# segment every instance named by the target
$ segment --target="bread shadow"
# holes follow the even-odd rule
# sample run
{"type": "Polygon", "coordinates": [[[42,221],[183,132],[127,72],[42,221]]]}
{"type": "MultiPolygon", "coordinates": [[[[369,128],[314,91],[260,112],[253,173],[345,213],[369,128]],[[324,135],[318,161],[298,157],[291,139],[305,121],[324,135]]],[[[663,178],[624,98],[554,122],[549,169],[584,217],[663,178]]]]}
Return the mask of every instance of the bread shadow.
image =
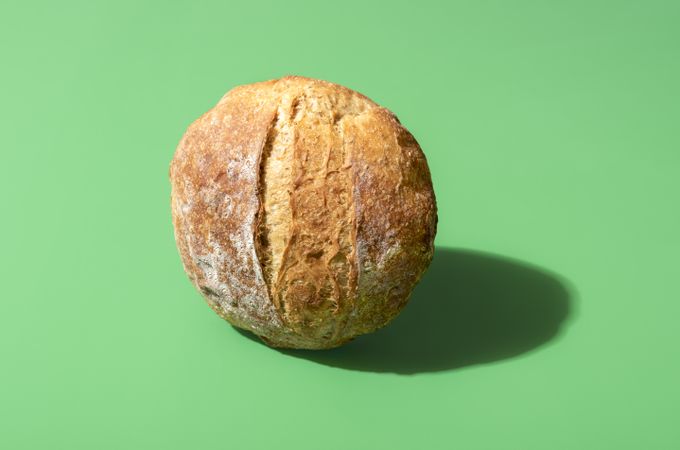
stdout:
{"type": "MultiPolygon", "coordinates": [[[[306,359],[322,364],[351,370],[405,374],[442,371],[507,359],[520,355],[547,343],[557,335],[570,314],[572,296],[567,282],[560,276],[529,264],[495,255],[460,249],[437,248],[431,266],[414,292],[408,305],[392,323],[374,333],[362,336],[342,347],[329,350],[278,350],[289,356],[306,359]]],[[[241,332],[246,336],[256,339],[251,333],[241,332]]]]}

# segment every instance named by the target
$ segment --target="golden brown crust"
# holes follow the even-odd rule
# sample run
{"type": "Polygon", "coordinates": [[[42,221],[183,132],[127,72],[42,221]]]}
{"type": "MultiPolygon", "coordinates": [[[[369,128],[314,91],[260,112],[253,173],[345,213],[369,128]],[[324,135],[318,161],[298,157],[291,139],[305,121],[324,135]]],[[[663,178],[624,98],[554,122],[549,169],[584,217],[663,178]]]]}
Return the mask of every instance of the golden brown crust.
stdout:
{"type": "Polygon", "coordinates": [[[434,250],[433,243],[436,230],[436,205],[429,171],[424,155],[412,135],[401,125],[393,114],[381,108],[359,118],[354,124],[352,145],[356,147],[353,160],[355,199],[355,209],[357,217],[357,264],[360,268],[357,296],[360,307],[356,312],[355,331],[359,334],[367,333],[383,326],[396,316],[406,303],[412,290],[430,263],[434,250]]]}
{"type": "Polygon", "coordinates": [[[185,269],[213,309],[234,325],[254,331],[271,345],[302,348],[324,348],[336,346],[386,324],[405,304],[412,289],[431,260],[436,222],[436,207],[427,163],[417,143],[392,114],[358,93],[331,83],[299,77],[289,77],[235,88],[191,126],[180,143],[171,166],[172,202],[176,238],[185,269]]]}
{"type": "Polygon", "coordinates": [[[284,264],[272,290],[273,299],[288,326],[300,335],[319,342],[337,342],[351,308],[356,284],[356,268],[353,262],[353,210],[351,176],[351,158],[344,144],[343,130],[345,119],[366,108],[366,101],[349,91],[317,84],[306,84],[296,97],[292,124],[295,131],[292,143],[292,176],[289,188],[289,197],[292,225],[283,257],[284,264]]]}
{"type": "Polygon", "coordinates": [[[248,328],[258,333],[266,333],[272,328],[280,327],[278,316],[269,299],[253,245],[254,225],[258,206],[257,193],[257,171],[260,153],[277,106],[262,94],[262,87],[243,86],[230,91],[212,110],[205,114],[190,126],[179,145],[171,165],[170,176],[172,184],[172,208],[176,240],[186,272],[214,310],[235,325],[248,328]]]}

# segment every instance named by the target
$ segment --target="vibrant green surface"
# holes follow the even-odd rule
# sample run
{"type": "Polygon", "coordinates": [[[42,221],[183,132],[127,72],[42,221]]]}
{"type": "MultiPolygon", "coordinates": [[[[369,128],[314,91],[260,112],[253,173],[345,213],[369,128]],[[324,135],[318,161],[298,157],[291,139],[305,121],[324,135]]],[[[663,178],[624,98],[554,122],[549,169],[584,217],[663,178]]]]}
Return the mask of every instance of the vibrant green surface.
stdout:
{"type": "Polygon", "coordinates": [[[680,449],[679,275],[680,229],[680,3],[653,1],[507,1],[386,3],[116,2],[3,3],[0,7],[0,96],[2,219],[0,223],[2,287],[0,291],[0,449],[419,449],[680,449]],[[239,334],[209,310],[184,275],[174,244],[169,214],[168,163],[186,126],[235,85],[286,75],[299,74],[344,83],[392,109],[419,140],[430,162],[439,204],[438,256],[409,306],[393,326],[332,353],[294,354],[279,353],[239,334]]]}

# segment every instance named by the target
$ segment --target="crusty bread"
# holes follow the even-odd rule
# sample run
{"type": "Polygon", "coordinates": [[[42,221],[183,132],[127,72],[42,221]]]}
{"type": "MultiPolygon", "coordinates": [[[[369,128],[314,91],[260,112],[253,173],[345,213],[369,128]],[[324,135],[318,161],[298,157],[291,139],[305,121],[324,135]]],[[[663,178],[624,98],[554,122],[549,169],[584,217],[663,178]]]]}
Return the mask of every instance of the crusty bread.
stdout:
{"type": "Polygon", "coordinates": [[[284,78],[237,87],[225,95],[218,104],[190,126],[178,146],[170,168],[172,213],[177,243],[187,275],[216,312],[235,326],[254,332],[271,346],[314,349],[334,347],[386,325],[405,305],[412,290],[431,261],[437,220],[435,200],[428,166],[418,143],[391,112],[352,90],[328,82],[300,77],[284,78]]]}

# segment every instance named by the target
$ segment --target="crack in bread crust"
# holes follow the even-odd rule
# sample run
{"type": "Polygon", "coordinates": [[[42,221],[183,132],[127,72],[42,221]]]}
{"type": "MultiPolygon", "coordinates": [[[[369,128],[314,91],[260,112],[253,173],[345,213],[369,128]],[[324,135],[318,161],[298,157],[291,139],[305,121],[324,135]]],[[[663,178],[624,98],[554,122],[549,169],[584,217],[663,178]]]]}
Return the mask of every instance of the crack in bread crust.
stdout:
{"type": "Polygon", "coordinates": [[[284,264],[273,290],[274,303],[283,306],[283,320],[296,332],[310,339],[332,342],[349,338],[341,334],[352,306],[356,281],[356,268],[353,261],[353,204],[351,182],[350,157],[347,153],[342,132],[345,121],[357,106],[351,95],[331,97],[308,88],[295,104],[297,109],[293,147],[293,172],[290,202],[292,214],[291,236],[285,251],[284,264]]]}
{"type": "Polygon", "coordinates": [[[291,122],[292,104],[289,97],[285,96],[278,105],[276,118],[270,127],[266,143],[262,151],[260,162],[260,176],[258,182],[258,188],[260,203],[257,231],[255,240],[257,253],[269,294],[281,317],[285,316],[285,305],[280,303],[272,292],[279,274],[279,269],[290,238],[290,229],[292,220],[291,213],[289,186],[291,182],[293,128],[291,122]]]}

